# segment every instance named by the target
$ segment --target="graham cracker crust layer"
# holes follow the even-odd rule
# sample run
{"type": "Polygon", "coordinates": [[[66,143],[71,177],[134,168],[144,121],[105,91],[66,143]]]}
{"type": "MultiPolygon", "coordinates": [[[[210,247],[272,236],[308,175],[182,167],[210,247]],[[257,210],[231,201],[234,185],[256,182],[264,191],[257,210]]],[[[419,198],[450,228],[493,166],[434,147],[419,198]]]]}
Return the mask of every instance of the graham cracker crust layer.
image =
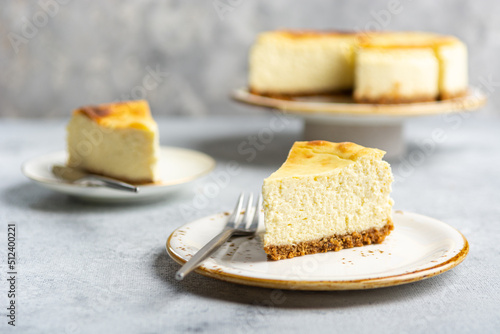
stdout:
{"type": "Polygon", "coordinates": [[[445,91],[441,92],[440,97],[441,100],[445,100],[450,99],[459,98],[464,96],[467,95],[467,90],[462,90],[464,91],[454,92],[455,93],[445,91]]]}
{"type": "Polygon", "coordinates": [[[389,96],[390,95],[385,96],[381,96],[378,98],[370,98],[358,96],[354,95],[354,99],[356,103],[377,104],[394,104],[411,103],[428,102],[437,101],[439,97],[431,96],[417,96],[411,97],[389,96]]]}
{"type": "Polygon", "coordinates": [[[258,91],[250,87],[249,90],[251,94],[283,100],[293,100],[298,97],[321,96],[353,96],[354,103],[375,104],[394,104],[411,103],[430,102],[451,99],[466,96],[467,91],[452,94],[452,93],[441,92],[439,96],[416,96],[412,97],[388,96],[383,96],[376,98],[370,98],[352,95],[352,90],[350,89],[331,91],[303,92],[288,93],[266,92],[258,91]]]}
{"type": "Polygon", "coordinates": [[[323,252],[332,251],[339,251],[345,248],[357,247],[374,243],[378,244],[383,242],[385,238],[394,228],[393,222],[389,219],[386,225],[379,229],[375,228],[360,232],[355,232],[341,236],[337,235],[322,238],[322,239],[290,245],[273,246],[273,245],[264,247],[265,252],[268,254],[268,259],[273,260],[279,260],[323,252]]]}
{"type": "Polygon", "coordinates": [[[293,100],[294,98],[301,97],[318,96],[341,95],[348,95],[352,94],[352,89],[344,89],[324,91],[304,92],[299,91],[291,93],[285,93],[273,92],[265,91],[267,92],[257,90],[249,86],[249,91],[251,94],[258,95],[271,98],[285,100],[293,100]]]}
{"type": "Polygon", "coordinates": [[[430,96],[415,96],[410,98],[393,95],[382,96],[378,98],[372,98],[362,97],[354,95],[354,99],[356,103],[383,104],[392,104],[411,103],[428,102],[451,99],[465,96],[467,93],[467,91],[460,91],[462,92],[455,93],[441,92],[438,97],[430,96]]]}

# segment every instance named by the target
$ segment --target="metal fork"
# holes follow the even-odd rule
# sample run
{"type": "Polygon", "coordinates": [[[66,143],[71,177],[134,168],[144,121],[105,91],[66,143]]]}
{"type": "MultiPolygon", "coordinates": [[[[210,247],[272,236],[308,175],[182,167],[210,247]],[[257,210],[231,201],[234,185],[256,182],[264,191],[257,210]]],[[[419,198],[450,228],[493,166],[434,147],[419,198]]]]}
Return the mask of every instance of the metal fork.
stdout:
{"type": "Polygon", "coordinates": [[[185,276],[198,267],[200,263],[212,254],[232,236],[246,236],[255,234],[259,225],[260,213],[262,206],[262,196],[260,195],[255,209],[253,211],[253,194],[250,194],[244,215],[242,215],[241,211],[245,195],[243,192],[239,198],[234,211],[229,217],[227,222],[222,232],[221,232],[202,248],[188,261],[178,270],[175,276],[176,280],[182,280],[185,276]]]}

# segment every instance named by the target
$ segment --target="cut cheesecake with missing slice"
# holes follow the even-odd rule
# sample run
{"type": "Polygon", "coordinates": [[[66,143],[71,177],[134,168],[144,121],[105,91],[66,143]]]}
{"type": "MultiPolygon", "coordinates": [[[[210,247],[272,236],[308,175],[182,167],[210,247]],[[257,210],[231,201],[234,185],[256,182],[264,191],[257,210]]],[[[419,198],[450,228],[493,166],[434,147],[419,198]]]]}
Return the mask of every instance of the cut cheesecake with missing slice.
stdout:
{"type": "Polygon", "coordinates": [[[68,166],[82,169],[92,173],[114,178],[134,184],[143,184],[159,181],[158,169],[159,153],[159,144],[158,127],[151,115],[147,100],[130,101],[82,107],[74,111],[71,119],[67,127],[67,140],[69,157],[68,166]]]}
{"type": "Polygon", "coordinates": [[[266,231],[264,237],[264,249],[270,259],[278,260],[333,250],[338,251],[342,249],[382,242],[393,228],[391,214],[393,202],[390,195],[393,178],[389,164],[381,159],[386,152],[376,149],[368,148],[352,143],[333,143],[325,141],[295,142],[282,167],[264,181],[263,190],[263,202],[266,231]]]}
{"type": "Polygon", "coordinates": [[[467,47],[456,37],[424,32],[369,32],[359,33],[353,32],[280,30],[261,33],[252,47],[249,57],[249,89],[251,93],[269,97],[291,99],[302,96],[347,93],[358,103],[411,103],[450,99],[466,95],[468,87],[467,62],[467,47]]]}

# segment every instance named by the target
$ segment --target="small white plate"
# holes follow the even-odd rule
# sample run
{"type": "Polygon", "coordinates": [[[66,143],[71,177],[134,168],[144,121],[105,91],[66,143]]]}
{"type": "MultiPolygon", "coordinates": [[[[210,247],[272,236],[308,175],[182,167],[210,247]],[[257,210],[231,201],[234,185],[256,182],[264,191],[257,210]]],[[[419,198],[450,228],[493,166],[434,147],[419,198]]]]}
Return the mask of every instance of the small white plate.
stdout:
{"type": "Polygon", "coordinates": [[[51,171],[53,165],[65,165],[67,160],[67,153],[64,151],[55,152],[31,159],[23,164],[22,169],[24,175],[44,187],[60,192],[90,200],[109,202],[116,202],[154,199],[168,194],[179,189],[188,183],[200,177],[209,173],[215,166],[215,160],[206,154],[196,151],[187,149],[171,147],[161,147],[160,152],[160,165],[161,183],[139,185],[140,189],[138,193],[132,193],[103,187],[91,186],[80,184],[69,183],[56,177],[51,171]]]}
{"type": "MultiPolygon", "coordinates": [[[[435,276],[456,266],[466,257],[469,248],[467,240],[459,231],[436,219],[413,213],[398,211],[393,214],[395,228],[383,243],[331,252],[309,255],[278,261],[269,261],[261,246],[260,237],[241,237],[230,240],[196,270],[203,275],[235,283],[270,288],[300,290],[347,290],[368,289],[398,285],[412,282],[435,276]]],[[[173,232],[167,242],[167,251],[176,262],[183,264],[215,235],[221,231],[227,220],[226,214],[217,214],[186,224],[173,232]]]]}

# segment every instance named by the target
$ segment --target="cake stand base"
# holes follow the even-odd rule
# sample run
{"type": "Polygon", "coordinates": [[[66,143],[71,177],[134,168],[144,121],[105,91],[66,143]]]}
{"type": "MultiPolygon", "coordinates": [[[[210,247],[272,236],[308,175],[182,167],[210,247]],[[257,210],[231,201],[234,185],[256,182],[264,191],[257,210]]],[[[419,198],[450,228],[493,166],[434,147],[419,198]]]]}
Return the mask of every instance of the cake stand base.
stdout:
{"type": "Polygon", "coordinates": [[[335,142],[342,142],[346,141],[353,142],[360,145],[368,147],[377,148],[386,151],[385,158],[396,158],[405,152],[405,146],[403,138],[403,123],[389,124],[378,124],[374,125],[356,124],[352,125],[344,124],[336,124],[315,122],[310,120],[305,120],[304,130],[303,134],[304,140],[325,140],[335,142]]]}

